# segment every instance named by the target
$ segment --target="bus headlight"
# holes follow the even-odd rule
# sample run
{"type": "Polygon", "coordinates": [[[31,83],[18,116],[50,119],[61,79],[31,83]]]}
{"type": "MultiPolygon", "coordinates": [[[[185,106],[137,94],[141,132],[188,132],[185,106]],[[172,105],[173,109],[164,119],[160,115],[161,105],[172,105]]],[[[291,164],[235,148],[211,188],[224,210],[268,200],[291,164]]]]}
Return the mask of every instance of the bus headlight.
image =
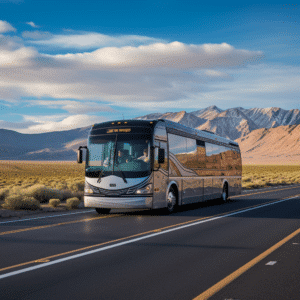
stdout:
{"type": "Polygon", "coordinates": [[[152,184],[150,184],[145,187],[141,188],[135,191],[137,192],[134,193],[139,194],[147,194],[151,193],[152,189],[152,184]]]}
{"type": "Polygon", "coordinates": [[[83,191],[87,194],[93,194],[93,190],[89,188],[87,188],[83,191]]]}
{"type": "Polygon", "coordinates": [[[97,194],[99,193],[97,189],[90,185],[86,182],[85,181],[84,193],[87,194],[97,194]]]}

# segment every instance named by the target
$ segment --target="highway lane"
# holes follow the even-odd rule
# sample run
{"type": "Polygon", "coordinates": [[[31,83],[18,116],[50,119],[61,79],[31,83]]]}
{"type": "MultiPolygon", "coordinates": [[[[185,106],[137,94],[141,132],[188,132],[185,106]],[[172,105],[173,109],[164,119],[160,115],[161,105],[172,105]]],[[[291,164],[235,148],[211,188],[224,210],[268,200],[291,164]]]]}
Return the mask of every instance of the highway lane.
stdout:
{"type": "Polygon", "coordinates": [[[150,299],[192,299],[299,227],[299,198],[214,220],[166,233],[164,231],[177,228],[179,223],[192,224],[197,220],[234,211],[300,194],[300,187],[255,191],[243,196],[235,197],[228,203],[220,204],[214,201],[185,207],[173,215],[164,216],[154,211],[132,212],[125,215],[116,213],[104,218],[92,213],[68,216],[63,218],[52,218],[4,224],[0,224],[1,231],[0,236],[1,247],[0,276],[9,272],[21,270],[29,267],[44,264],[36,262],[6,270],[2,269],[19,264],[58,255],[49,259],[50,262],[62,258],[126,241],[130,241],[134,238],[147,237],[146,232],[161,234],[92,254],[83,256],[28,272],[0,279],[0,299],[37,299],[42,297],[48,299],[60,299],[71,296],[76,299],[82,298],[87,295],[91,299],[133,299],[137,298],[150,299]],[[104,246],[92,247],[105,242],[104,246]],[[91,248],[78,251],[86,246],[91,248]],[[21,230],[35,228],[34,230],[21,231],[21,230]],[[65,253],[71,251],[77,252],[65,253]]]}

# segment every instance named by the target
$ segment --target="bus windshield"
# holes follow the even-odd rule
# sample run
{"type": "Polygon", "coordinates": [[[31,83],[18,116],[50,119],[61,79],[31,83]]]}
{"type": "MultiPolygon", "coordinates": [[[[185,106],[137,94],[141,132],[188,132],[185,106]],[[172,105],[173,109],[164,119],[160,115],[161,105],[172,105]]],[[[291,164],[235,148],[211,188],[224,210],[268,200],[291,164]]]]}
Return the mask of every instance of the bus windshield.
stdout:
{"type": "Polygon", "coordinates": [[[87,171],[101,173],[106,175],[115,174],[122,172],[126,174],[126,177],[142,177],[148,175],[150,172],[150,156],[151,136],[143,134],[112,134],[108,135],[90,136],[88,142],[87,171]]]}

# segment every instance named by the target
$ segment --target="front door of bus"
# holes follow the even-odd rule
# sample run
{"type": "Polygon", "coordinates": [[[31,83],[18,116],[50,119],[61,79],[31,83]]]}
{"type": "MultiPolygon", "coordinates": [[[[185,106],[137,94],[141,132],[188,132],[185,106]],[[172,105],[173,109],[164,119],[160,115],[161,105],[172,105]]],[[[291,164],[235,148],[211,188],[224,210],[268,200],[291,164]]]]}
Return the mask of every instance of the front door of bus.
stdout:
{"type": "Polygon", "coordinates": [[[168,184],[168,160],[167,143],[163,141],[155,140],[154,161],[154,174],[153,172],[154,177],[153,198],[153,208],[159,208],[166,207],[166,195],[167,191],[166,191],[168,184]],[[158,164],[158,149],[161,148],[165,149],[165,160],[164,164],[158,164]]]}

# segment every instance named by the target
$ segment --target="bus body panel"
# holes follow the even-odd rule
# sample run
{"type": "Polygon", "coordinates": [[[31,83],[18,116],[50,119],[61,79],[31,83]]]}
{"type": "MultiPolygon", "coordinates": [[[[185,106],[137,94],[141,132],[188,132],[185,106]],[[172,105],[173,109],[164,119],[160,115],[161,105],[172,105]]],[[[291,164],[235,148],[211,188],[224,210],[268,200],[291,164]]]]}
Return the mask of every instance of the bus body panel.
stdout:
{"type": "MultiPolygon", "coordinates": [[[[170,189],[173,184],[178,190],[177,204],[182,205],[220,198],[225,184],[228,186],[228,197],[241,194],[241,178],[242,172],[240,151],[237,143],[216,135],[184,126],[167,120],[129,120],[127,121],[119,121],[96,124],[90,135],[97,143],[97,136],[106,136],[115,134],[117,146],[117,135],[124,135],[128,132],[129,139],[123,142],[127,155],[135,151],[141,151],[139,144],[129,145],[136,133],[138,143],[144,140],[148,143],[150,138],[154,150],[151,159],[151,170],[147,171],[147,176],[137,175],[132,171],[124,175],[120,170],[121,166],[112,170],[112,174],[104,176],[100,175],[90,177],[86,171],[86,183],[99,190],[102,194],[84,194],[84,203],[86,207],[91,207],[135,209],[144,208],[152,209],[166,207],[166,200],[170,189]],[[151,186],[151,191],[145,195],[137,195],[133,190],[146,185],[151,186]],[[159,165],[157,161],[157,155],[159,147],[165,149],[165,163],[159,165]],[[132,178],[127,174],[134,174],[132,178]]],[[[112,139],[111,143],[104,147],[108,158],[116,160],[112,152],[114,140],[112,139]]],[[[103,166],[108,163],[104,162],[98,165],[103,166]]],[[[97,166],[95,159],[92,166],[97,166]]],[[[125,171],[131,170],[124,168],[125,171]]]]}
{"type": "Polygon", "coordinates": [[[99,208],[112,208],[133,209],[148,209],[152,208],[152,197],[106,197],[88,196],[84,196],[84,206],[86,207],[99,208]]]}

